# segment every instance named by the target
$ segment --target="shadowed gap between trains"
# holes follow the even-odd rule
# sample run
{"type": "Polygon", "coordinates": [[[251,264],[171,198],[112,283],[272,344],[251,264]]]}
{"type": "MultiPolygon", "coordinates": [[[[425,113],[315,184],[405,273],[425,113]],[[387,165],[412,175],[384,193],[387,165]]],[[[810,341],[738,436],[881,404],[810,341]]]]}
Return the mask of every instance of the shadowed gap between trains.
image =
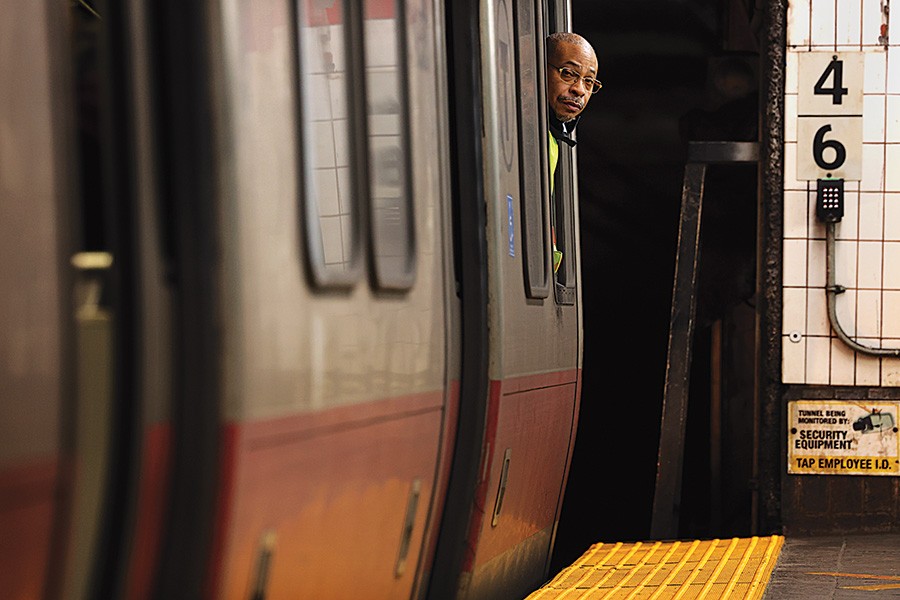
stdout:
{"type": "MultiPolygon", "coordinates": [[[[758,14],[750,0],[671,2],[649,0],[598,3],[573,1],[574,28],[597,48],[604,90],[598,101],[587,110],[578,134],[584,336],[583,385],[577,437],[550,572],[555,573],[574,561],[594,542],[648,540],[654,491],[680,203],[688,141],[757,141],[758,55],[756,42],[758,14]]],[[[679,534],[684,537],[747,535],[754,529],[751,522],[754,319],[757,177],[755,165],[710,167],[707,175],[701,229],[701,247],[697,289],[697,314],[690,385],[679,534]],[[721,398],[721,418],[711,422],[713,385],[721,398]]]]}

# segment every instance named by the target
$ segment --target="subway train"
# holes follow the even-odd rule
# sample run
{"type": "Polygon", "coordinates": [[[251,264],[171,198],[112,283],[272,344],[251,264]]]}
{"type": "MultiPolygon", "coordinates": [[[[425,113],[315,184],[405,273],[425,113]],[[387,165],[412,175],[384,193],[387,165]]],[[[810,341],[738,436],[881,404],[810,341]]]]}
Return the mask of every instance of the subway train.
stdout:
{"type": "Polygon", "coordinates": [[[35,0],[7,5],[0,29],[0,186],[0,321],[0,599],[517,598],[537,588],[548,576],[579,414],[582,356],[577,185],[574,149],[562,147],[552,201],[548,165],[545,36],[572,28],[566,0],[329,0],[56,2],[35,0]],[[558,271],[550,261],[553,243],[564,255],[558,271]]]}

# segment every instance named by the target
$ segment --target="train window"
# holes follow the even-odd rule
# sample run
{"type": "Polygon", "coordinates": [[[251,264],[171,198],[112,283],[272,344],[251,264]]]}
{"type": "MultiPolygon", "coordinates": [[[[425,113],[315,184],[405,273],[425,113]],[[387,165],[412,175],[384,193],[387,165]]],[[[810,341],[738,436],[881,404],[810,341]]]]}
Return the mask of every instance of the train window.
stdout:
{"type": "Polygon", "coordinates": [[[410,143],[407,132],[408,98],[406,82],[406,52],[403,2],[399,0],[364,0],[365,69],[368,131],[370,221],[375,287],[385,290],[402,290],[411,288],[415,275],[415,249],[414,220],[411,194],[410,143]]]}
{"type": "Polygon", "coordinates": [[[339,0],[328,2],[311,2],[297,0],[297,14],[299,68],[300,124],[302,179],[306,247],[313,283],[321,287],[347,287],[358,281],[361,275],[360,260],[360,229],[361,167],[355,153],[360,144],[355,143],[354,133],[362,128],[357,121],[353,92],[355,77],[349,42],[352,37],[346,17],[349,13],[339,0]]]}
{"type": "Polygon", "coordinates": [[[545,298],[549,296],[549,246],[547,217],[549,192],[548,187],[546,107],[543,98],[545,93],[543,60],[543,37],[536,12],[534,0],[522,0],[516,3],[516,17],[517,53],[519,84],[519,121],[521,197],[521,205],[523,237],[523,264],[526,294],[530,298],[545,298]]]}

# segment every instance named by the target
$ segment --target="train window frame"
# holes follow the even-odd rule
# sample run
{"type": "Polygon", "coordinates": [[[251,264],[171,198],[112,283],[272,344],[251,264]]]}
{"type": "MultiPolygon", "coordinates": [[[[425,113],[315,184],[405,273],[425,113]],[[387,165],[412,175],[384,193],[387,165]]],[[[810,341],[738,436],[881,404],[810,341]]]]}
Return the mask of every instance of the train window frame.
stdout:
{"type": "Polygon", "coordinates": [[[339,208],[338,219],[347,218],[348,223],[341,222],[341,248],[346,260],[336,264],[344,265],[340,269],[332,267],[326,259],[325,240],[321,222],[320,201],[314,185],[315,175],[310,148],[315,147],[313,98],[307,75],[320,75],[306,70],[304,45],[307,14],[307,3],[303,0],[293,0],[291,4],[294,77],[294,88],[296,95],[296,113],[298,184],[300,230],[310,284],[313,289],[350,289],[359,283],[363,275],[362,261],[364,211],[363,202],[367,195],[367,182],[365,147],[365,120],[362,115],[365,108],[364,90],[360,86],[350,85],[351,81],[361,81],[363,76],[361,66],[362,46],[360,41],[361,17],[350,0],[337,0],[343,19],[343,39],[340,46],[344,56],[344,81],[340,90],[346,98],[346,135],[343,140],[347,145],[347,182],[343,185],[349,196],[345,206],[340,197],[341,187],[337,151],[334,166],[339,208]]]}
{"type": "Polygon", "coordinates": [[[382,40],[370,35],[367,10],[375,0],[365,0],[360,4],[363,46],[362,67],[364,71],[365,118],[366,164],[374,167],[380,162],[373,141],[380,137],[397,137],[401,154],[397,161],[400,172],[397,178],[400,194],[395,217],[400,221],[400,234],[404,236],[399,249],[395,248],[395,236],[380,233],[380,226],[389,226],[390,215],[383,221],[379,221],[378,192],[379,187],[378,173],[390,172],[392,165],[380,171],[370,167],[366,175],[368,241],[371,287],[377,291],[402,292],[412,288],[417,275],[417,244],[413,195],[413,167],[411,158],[410,105],[406,11],[406,0],[392,0],[395,26],[396,98],[398,106],[397,135],[378,133],[374,108],[377,103],[371,95],[374,86],[372,82],[374,73],[390,73],[370,64],[370,51],[374,45],[386,46],[382,40]]]}
{"type": "Polygon", "coordinates": [[[543,299],[549,297],[552,267],[550,253],[550,222],[549,160],[547,145],[547,115],[545,58],[543,26],[543,15],[537,0],[520,0],[514,3],[515,16],[514,21],[516,39],[517,83],[520,92],[517,96],[519,145],[520,205],[521,216],[523,277],[526,297],[532,299],[543,299]],[[522,29],[530,23],[533,42],[529,47],[522,47],[529,44],[522,29]],[[532,106],[527,105],[525,92],[527,88],[533,89],[534,102],[532,106]],[[527,122],[529,117],[537,117],[533,124],[527,122]],[[535,162],[539,163],[539,168],[534,168],[535,162]]]}
{"type": "MultiPolygon", "coordinates": [[[[556,174],[555,191],[550,200],[550,215],[551,225],[555,228],[557,249],[562,252],[562,263],[559,270],[554,273],[554,294],[557,305],[575,305],[577,297],[576,283],[577,279],[576,263],[575,211],[576,193],[574,149],[565,144],[559,144],[559,155],[556,174]]],[[[549,2],[546,8],[545,17],[547,26],[545,30],[549,33],[557,31],[571,31],[571,24],[565,10],[558,10],[556,2],[549,2]]],[[[549,164],[547,170],[548,176],[553,177],[549,172],[549,164]]],[[[571,135],[577,140],[575,132],[571,135]]]]}

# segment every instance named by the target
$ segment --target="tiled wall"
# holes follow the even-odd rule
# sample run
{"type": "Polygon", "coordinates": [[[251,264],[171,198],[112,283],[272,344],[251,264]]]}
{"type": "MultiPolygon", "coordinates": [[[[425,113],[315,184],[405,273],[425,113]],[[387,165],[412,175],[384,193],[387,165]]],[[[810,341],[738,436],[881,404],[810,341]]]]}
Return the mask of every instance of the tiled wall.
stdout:
{"type": "Polygon", "coordinates": [[[897,39],[890,38],[889,0],[791,0],[789,4],[785,110],[783,328],[783,379],[784,383],[873,386],[900,386],[900,359],[855,353],[834,335],[827,315],[825,286],[826,268],[825,227],[815,217],[816,181],[797,180],[798,55],[813,51],[862,52],[864,56],[862,173],[860,181],[845,181],[845,216],[836,226],[835,272],[837,284],[848,289],[837,297],[838,320],[848,335],[867,347],[900,348],[900,47],[900,25],[893,26],[897,39]]]}

